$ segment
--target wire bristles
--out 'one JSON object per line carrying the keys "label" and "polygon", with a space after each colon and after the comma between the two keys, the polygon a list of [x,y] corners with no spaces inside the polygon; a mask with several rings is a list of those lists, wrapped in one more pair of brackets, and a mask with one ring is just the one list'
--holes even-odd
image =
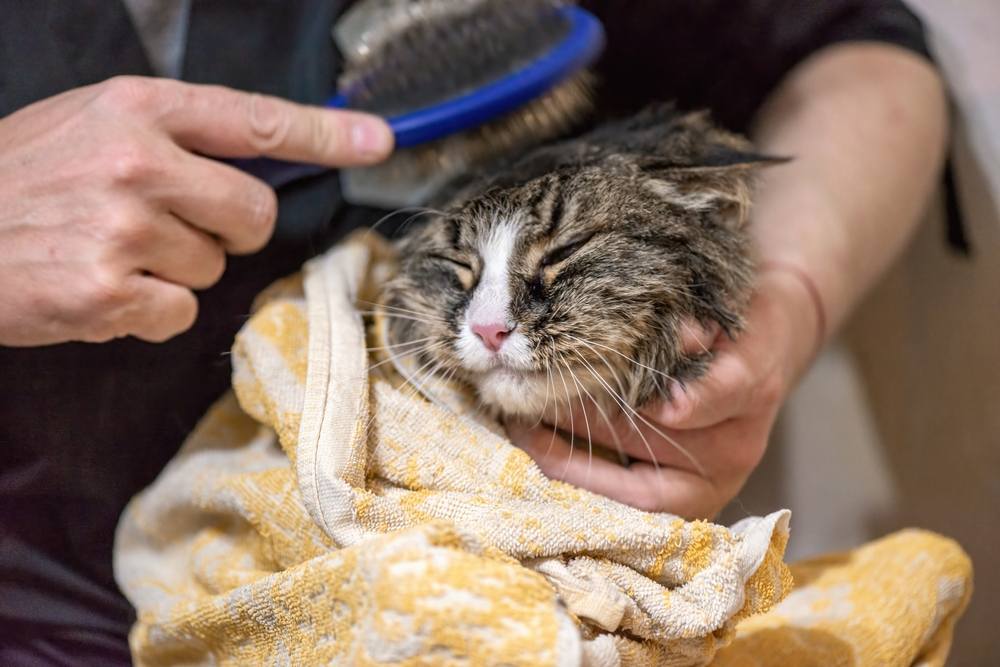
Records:
{"label": "wire bristles", "polygon": [[470,171],[483,168],[489,163],[507,158],[540,143],[567,133],[591,112],[593,105],[593,76],[583,71],[534,101],[484,126],[417,147],[396,152],[388,161],[374,167],[342,171],[345,198],[352,202],[395,207],[424,204],[453,179]]}
{"label": "wire bristles", "polygon": [[559,0],[482,0],[468,3],[455,3],[456,10],[449,15],[436,14],[427,20],[418,20],[382,42],[364,57],[350,63],[339,82],[339,89],[347,95],[351,107],[388,116],[430,105],[458,95],[515,71],[556,44],[566,35],[569,22],[556,10],[567,3]]}

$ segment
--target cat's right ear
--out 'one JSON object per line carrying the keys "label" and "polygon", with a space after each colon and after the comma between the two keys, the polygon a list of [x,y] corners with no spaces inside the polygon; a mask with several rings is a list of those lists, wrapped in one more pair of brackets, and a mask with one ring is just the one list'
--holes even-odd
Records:
{"label": "cat's right ear", "polygon": [[638,161],[640,171],[649,178],[649,188],[659,196],[685,208],[692,209],[715,216],[725,225],[737,228],[748,222],[754,177],[758,169],[788,162],[789,158],[762,155],[743,147],[723,144],[715,144],[704,149],[689,162],[684,163],[650,156]]}
{"label": "cat's right ear", "polygon": [[645,156],[637,160],[640,170],[644,173],[653,177],[670,178],[680,172],[697,172],[704,173],[734,170],[752,170],[787,163],[794,158],[760,154],[750,150],[720,144],[708,147],[689,160],[681,161],[653,156]]}

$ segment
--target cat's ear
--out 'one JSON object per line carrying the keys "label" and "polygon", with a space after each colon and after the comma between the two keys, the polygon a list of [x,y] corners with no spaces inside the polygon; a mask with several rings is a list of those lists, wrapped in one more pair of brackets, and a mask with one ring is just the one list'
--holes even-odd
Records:
{"label": "cat's ear", "polygon": [[788,162],[789,158],[769,156],[756,153],[741,140],[704,146],[682,162],[651,156],[637,160],[639,169],[649,180],[649,189],[661,197],[683,207],[712,215],[728,226],[739,227],[747,223],[749,216],[755,173],[761,168]]}
{"label": "cat's ear", "polygon": [[655,177],[673,177],[681,172],[692,173],[706,173],[732,171],[752,171],[760,168],[787,163],[793,158],[766,155],[755,152],[748,147],[735,146],[723,144],[713,144],[682,160],[653,156],[643,156],[637,160],[639,168],[642,172]]}

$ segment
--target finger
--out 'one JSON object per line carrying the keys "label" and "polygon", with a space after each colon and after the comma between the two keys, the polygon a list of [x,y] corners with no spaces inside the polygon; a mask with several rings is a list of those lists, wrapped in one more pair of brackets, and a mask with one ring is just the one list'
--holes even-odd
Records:
{"label": "finger", "polygon": [[393,139],[391,130],[383,120],[370,114],[302,105],[269,96],[232,90],[224,87],[189,84],[176,84],[177,88],[167,93],[176,97],[162,118],[166,129],[184,147],[221,157],[249,157],[264,156],[336,167],[372,164],[385,158],[392,151]]}
{"label": "finger", "polygon": [[218,240],[170,214],[162,214],[158,219],[152,222],[150,234],[144,248],[137,249],[138,256],[134,259],[140,268],[163,280],[193,289],[204,289],[216,283],[222,276],[225,266],[225,253]]}
{"label": "finger", "polygon": [[277,198],[273,190],[264,183],[229,165],[178,150],[176,157],[166,177],[153,186],[151,196],[179,218],[202,230],[218,236],[227,251],[236,254],[255,252],[265,245],[273,232],[278,210]]}
{"label": "finger", "polygon": [[705,435],[697,432],[677,432],[658,424],[646,415],[629,413],[606,407],[598,407],[588,400],[585,404],[577,404],[571,415],[563,410],[558,416],[556,426],[568,432],[572,432],[583,442],[589,436],[594,443],[633,458],[694,471],[705,472],[705,467],[702,461]]}
{"label": "finger", "polygon": [[681,349],[685,355],[692,356],[709,353],[719,335],[721,328],[717,322],[711,322],[705,325],[691,318],[680,321],[680,335]]}
{"label": "finger", "polygon": [[197,316],[198,304],[196,297],[187,288],[157,279],[153,277],[135,276],[136,286],[136,303],[140,305],[129,326],[129,333],[142,340],[150,342],[163,342],[189,329],[194,323]]}
{"label": "finger", "polygon": [[515,443],[530,455],[545,475],[588,490],[640,509],[652,512],[667,512],[688,518],[710,518],[717,510],[717,494],[711,483],[694,473],[667,467],[657,467],[647,463],[636,463],[627,467],[596,457],[588,456],[587,452],[572,447],[558,435],[553,438],[538,430],[528,430],[515,426],[510,434]]}
{"label": "finger", "polygon": [[108,308],[95,326],[95,332],[87,339],[97,342],[130,335],[149,342],[162,342],[190,328],[195,320],[198,308],[197,299],[189,289],[151,276],[135,273],[126,277],[114,293],[114,306]]}
{"label": "finger", "polygon": [[743,358],[732,347],[718,352],[705,375],[688,383],[673,393],[671,399],[650,407],[645,412],[657,422],[669,428],[682,430],[699,429],[714,425],[743,414],[751,402],[755,392],[754,379]]}

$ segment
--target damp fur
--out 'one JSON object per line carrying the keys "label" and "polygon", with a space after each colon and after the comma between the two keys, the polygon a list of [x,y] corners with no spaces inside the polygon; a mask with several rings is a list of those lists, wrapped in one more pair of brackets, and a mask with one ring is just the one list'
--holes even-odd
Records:
{"label": "damp fur", "polygon": [[[526,418],[547,418],[573,400],[588,398],[613,411],[636,408],[658,398],[669,398],[675,385],[704,371],[709,353],[687,354],[680,345],[685,320],[719,324],[727,336],[738,336],[750,294],[754,269],[748,223],[754,174],[759,166],[776,160],[755,154],[748,140],[715,127],[706,113],[680,114],[668,105],[655,105],[630,118],[602,126],[582,136],[536,149],[513,161],[454,185],[444,202],[399,241],[400,268],[383,293],[389,345],[414,368],[467,383],[477,392],[483,405],[501,414]],[[470,336],[469,309],[488,297],[492,308],[502,307],[511,338],[495,355],[475,350],[475,336]],[[503,258],[490,257],[503,233]],[[503,283],[498,282],[496,262],[504,262]],[[497,294],[483,296],[486,287]]]}

